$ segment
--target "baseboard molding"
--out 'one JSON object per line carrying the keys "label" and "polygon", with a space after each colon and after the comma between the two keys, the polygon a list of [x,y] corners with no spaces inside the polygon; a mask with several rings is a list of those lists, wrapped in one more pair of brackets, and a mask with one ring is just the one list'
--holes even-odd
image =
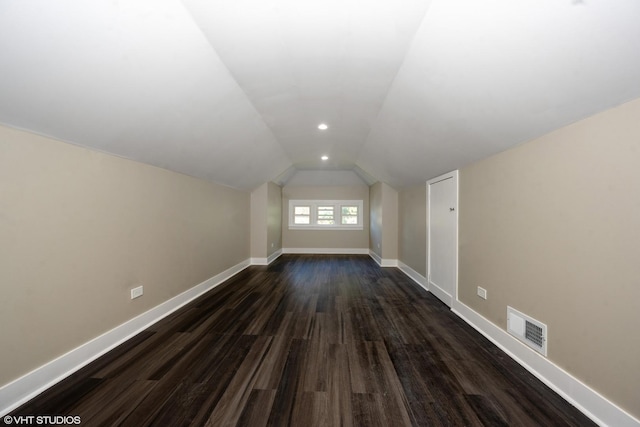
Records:
{"label": "baseboard molding", "polygon": [[267,265],[272,263],[274,261],[279,257],[281,256],[283,252],[282,249],[278,249],[277,251],[272,254],[268,257],[267,258]]}
{"label": "baseboard molding", "polygon": [[419,285],[424,289],[428,291],[427,279],[419,273],[417,272],[407,265],[400,261],[398,261],[398,268],[406,275]]}
{"label": "baseboard molding", "polygon": [[277,259],[281,254],[282,256],[282,249],[279,249],[273,253],[266,258],[252,258],[248,261],[253,265],[268,265],[270,264]]}
{"label": "baseboard molding", "polygon": [[250,264],[253,265],[269,265],[283,253],[282,249],[279,249],[279,250],[275,252],[268,257],[266,258],[254,257],[250,258]]}
{"label": "baseboard molding", "polygon": [[529,348],[510,335],[503,329],[499,327],[460,301],[453,301],[452,311],[505,352],[513,359],[540,380],[600,426],[631,427],[640,427],[640,421],[594,390],[549,360]]}
{"label": "baseboard molding", "polygon": [[0,416],[3,416],[106,353],[178,309],[251,265],[248,259],[224,271],[136,317],[97,337],[0,388]]}
{"label": "baseboard molding", "polygon": [[381,267],[398,267],[398,260],[396,259],[386,259],[382,258],[376,253],[372,250],[368,249],[368,253],[373,260]]}
{"label": "baseboard molding", "polygon": [[281,253],[288,254],[369,254],[369,249],[365,248],[283,248]]}
{"label": "baseboard molding", "polygon": [[398,267],[398,260],[394,259],[385,259],[383,258],[380,263],[380,266],[383,267]]}
{"label": "baseboard molding", "polygon": [[369,249],[368,253],[371,258],[380,266],[381,266],[382,260],[382,258],[373,251]]}

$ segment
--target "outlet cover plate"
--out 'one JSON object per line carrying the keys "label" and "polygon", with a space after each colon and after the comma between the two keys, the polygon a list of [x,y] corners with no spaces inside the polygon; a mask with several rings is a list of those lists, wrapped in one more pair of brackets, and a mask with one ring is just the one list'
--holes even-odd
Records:
{"label": "outlet cover plate", "polygon": [[139,297],[143,295],[143,286],[141,286],[131,289],[131,299],[134,299]]}
{"label": "outlet cover plate", "polygon": [[481,298],[486,300],[487,298],[487,293],[486,289],[483,288],[479,286],[477,288],[477,295]]}

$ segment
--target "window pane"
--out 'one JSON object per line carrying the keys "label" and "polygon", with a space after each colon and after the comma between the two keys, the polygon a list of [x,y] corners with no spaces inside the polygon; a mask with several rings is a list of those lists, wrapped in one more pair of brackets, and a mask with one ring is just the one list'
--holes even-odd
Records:
{"label": "window pane", "polygon": [[341,206],[341,224],[346,225],[358,225],[358,206]]}
{"label": "window pane", "polygon": [[345,225],[358,225],[358,217],[356,216],[342,216],[342,224]]}
{"label": "window pane", "polygon": [[294,224],[301,225],[309,225],[311,221],[310,222],[311,206],[294,206]]}
{"label": "window pane", "polygon": [[331,225],[335,224],[335,221],[332,219],[318,219],[318,224],[323,225]]}
{"label": "window pane", "polygon": [[310,215],[310,207],[308,206],[295,206],[294,209],[294,214],[297,215]]}
{"label": "window pane", "polygon": [[342,206],[341,209],[342,215],[353,216],[353,215],[357,216],[358,214],[358,207],[356,206]]}
{"label": "window pane", "polygon": [[306,225],[310,224],[310,216],[295,216],[294,219],[294,224]]}
{"label": "window pane", "polygon": [[319,215],[324,214],[333,215],[334,209],[334,207],[332,206],[318,206],[318,213]]}
{"label": "window pane", "polygon": [[334,215],[334,206],[318,206],[317,211],[317,223],[321,225],[328,225],[335,224]]}

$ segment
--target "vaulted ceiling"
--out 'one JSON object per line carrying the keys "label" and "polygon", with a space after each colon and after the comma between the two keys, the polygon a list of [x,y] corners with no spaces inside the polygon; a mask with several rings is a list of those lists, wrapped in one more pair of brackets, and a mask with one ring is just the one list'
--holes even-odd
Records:
{"label": "vaulted ceiling", "polygon": [[[0,0],[0,123],[235,187],[249,189],[299,170],[354,170],[370,180],[381,180],[397,188],[414,185],[640,96],[640,3],[635,0],[129,0]],[[326,122],[328,130],[316,128]]]}

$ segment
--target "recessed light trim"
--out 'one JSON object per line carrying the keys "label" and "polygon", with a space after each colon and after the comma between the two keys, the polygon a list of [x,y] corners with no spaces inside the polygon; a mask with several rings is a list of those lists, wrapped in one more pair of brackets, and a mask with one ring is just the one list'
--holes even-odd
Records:
{"label": "recessed light trim", "polygon": [[321,158],[321,160],[326,161],[330,158],[326,155],[323,155]]}
{"label": "recessed light trim", "polygon": [[318,126],[318,129],[321,130],[326,130],[328,129],[328,125],[324,123],[320,123]]}

